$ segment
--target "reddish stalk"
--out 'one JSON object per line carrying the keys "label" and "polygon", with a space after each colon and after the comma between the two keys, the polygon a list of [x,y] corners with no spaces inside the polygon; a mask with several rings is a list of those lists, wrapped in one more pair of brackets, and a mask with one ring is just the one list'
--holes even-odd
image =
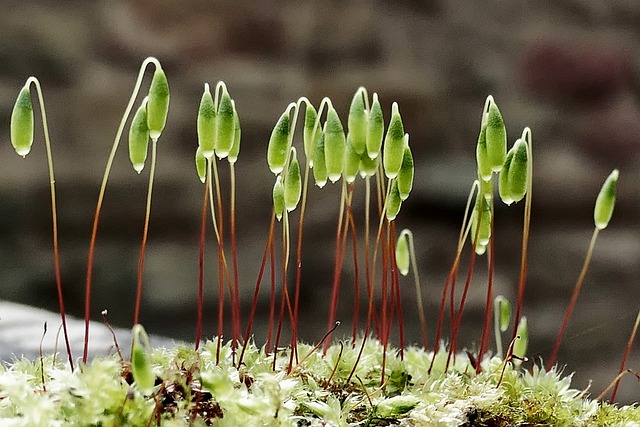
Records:
{"label": "reddish stalk", "polygon": [[203,202],[201,213],[201,228],[200,232],[199,255],[198,295],[197,312],[197,322],[195,344],[195,350],[198,350],[202,334],[203,320],[204,288],[204,255],[206,231],[207,210],[208,204],[208,182],[205,182]]}
{"label": "reddish stalk", "polygon": [[403,317],[402,302],[399,281],[399,274],[397,266],[396,259],[394,255],[396,250],[395,245],[395,234],[396,236],[395,222],[391,222],[391,232],[389,236],[389,247],[391,266],[391,272],[392,288],[395,292],[396,304],[397,304],[398,322],[399,344],[399,355],[401,360],[403,360],[404,352],[404,332]]}
{"label": "reddish stalk", "polygon": [[[273,240],[275,224],[275,212],[273,212],[271,218],[268,239],[264,252],[254,291],[247,327],[241,352],[238,361],[238,368],[242,363],[243,359],[248,343],[250,339],[258,301],[260,287],[266,266],[266,261],[270,250],[273,246]],[[268,344],[266,348],[269,348]]]}
{"label": "reddish stalk", "polygon": [[144,270],[144,265],[146,250],[150,217],[152,190],[153,192],[153,184],[155,173],[157,150],[157,140],[152,140],[152,152],[151,163],[148,187],[146,203],[146,209],[144,223],[142,240],[139,258],[138,269],[136,299],[134,314],[133,325],[139,324],[139,315],[141,302]]}
{"label": "reddish stalk", "polygon": [[273,238],[271,238],[269,242],[270,273],[270,291],[269,308],[270,306],[266,345],[266,349],[271,348],[273,328],[274,328],[275,314],[276,292],[275,287],[276,287],[275,264],[275,246],[273,243]]}
{"label": "reddish stalk", "polygon": [[[619,375],[623,374],[625,370],[626,364],[632,347],[635,340],[636,334],[640,325],[640,311],[637,316],[633,327],[632,332],[627,343],[620,366]],[[613,404],[615,400],[619,386],[621,377],[617,377],[610,401]]]}
{"label": "reddish stalk", "polygon": [[54,264],[54,271],[58,301],[67,354],[71,370],[73,371],[74,367],[67,327],[61,276],[58,235],[57,207],[55,185],[55,179],[53,165],[53,160],[44,100],[40,84],[37,78],[31,76],[26,83],[27,86],[33,83],[36,88],[41,114],[44,136],[45,147],[47,156],[51,199],[53,252]]}
{"label": "reddish stalk", "polygon": [[235,169],[234,164],[230,162],[230,184],[231,188],[230,195],[230,235],[232,258],[233,280],[234,285],[236,321],[234,324],[234,337],[237,341],[241,336],[241,325],[240,321],[241,317],[241,309],[239,285],[238,265],[237,254],[236,229],[236,217],[235,213],[236,197],[235,187],[236,189]]}
{"label": "reddish stalk", "polygon": [[[488,349],[490,336],[490,329],[493,312],[493,279],[495,262],[494,259],[494,222],[492,219],[491,224],[491,233],[488,251],[488,279],[487,296],[485,310],[485,315],[480,345],[477,360],[476,373],[481,373],[481,364],[482,358]],[[517,334],[512,340],[513,343],[517,337]],[[517,325],[513,327],[517,331]],[[493,211],[493,204],[492,207],[492,215]]]}
{"label": "reddish stalk", "polygon": [[549,371],[554,365],[561,342],[570,317],[574,308],[588,269],[593,251],[593,248],[599,232],[599,228],[595,228],[591,240],[587,255],[579,276],[575,285],[571,299],[566,311],[551,354],[546,365],[546,370]]}
{"label": "reddish stalk", "polygon": [[358,258],[357,245],[357,234],[351,204],[347,205],[347,211],[348,225],[351,229],[354,270],[354,305],[353,310],[352,333],[352,340],[354,344],[357,337],[357,330],[359,315],[359,304],[360,306],[359,297],[359,281],[360,283]]}

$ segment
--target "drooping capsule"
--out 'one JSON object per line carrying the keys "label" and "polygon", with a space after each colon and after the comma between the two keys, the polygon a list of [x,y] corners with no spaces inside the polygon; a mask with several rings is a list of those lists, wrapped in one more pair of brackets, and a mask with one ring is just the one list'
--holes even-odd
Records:
{"label": "drooping capsule", "polygon": [[207,159],[203,155],[202,149],[199,145],[196,150],[195,159],[196,170],[199,178],[202,183],[204,183],[206,179],[206,163]]}
{"label": "drooping capsule", "polygon": [[[351,136],[350,132],[347,136],[346,150],[345,159],[345,164],[343,172],[344,178],[346,182],[350,184],[350,183],[354,182],[359,170],[360,160],[360,156],[355,150],[355,149],[351,143]],[[362,153],[365,155],[367,153]]]}
{"label": "drooping capsule", "polygon": [[615,206],[617,181],[619,176],[619,172],[618,169],[614,169],[604,182],[598,195],[597,198],[594,210],[594,219],[595,225],[600,231],[607,227],[612,215]]}
{"label": "drooping capsule", "polygon": [[367,131],[367,124],[368,120],[365,102],[366,90],[361,86],[356,92],[352,100],[349,111],[348,122],[348,132],[351,137],[351,143],[354,150],[359,156],[364,153],[366,149]]}
{"label": "drooping capsule", "polygon": [[[317,143],[321,130],[321,125],[316,125],[317,115],[315,107],[307,101],[306,104],[305,117],[303,137],[304,153],[307,160],[306,160],[309,167],[313,167],[314,162],[315,144]],[[313,133],[315,128],[315,134]]]}
{"label": "drooping capsule", "polygon": [[529,184],[529,169],[528,144],[524,139],[518,139],[510,151],[513,150],[513,158],[508,173],[509,192],[514,202],[518,202],[523,199],[527,191]]}
{"label": "drooping capsule", "polygon": [[363,153],[360,157],[359,171],[362,178],[374,176],[377,172],[379,166],[380,158],[379,156],[373,159],[369,157],[367,153]]}
{"label": "drooping capsule", "polygon": [[216,119],[215,121],[216,113],[214,103],[208,83],[205,83],[205,86],[198,111],[197,124],[198,143],[201,148],[203,156],[208,159],[211,159],[214,154],[214,147],[216,131]]}
{"label": "drooping capsule", "polygon": [[216,117],[216,127],[215,150],[216,156],[221,159],[227,157],[233,146],[235,140],[234,136],[235,128],[234,107],[230,95],[225,89],[221,96]]}
{"label": "drooping capsule", "polygon": [[400,196],[403,201],[407,199],[413,187],[414,175],[414,162],[411,150],[408,143],[408,134],[405,134],[406,142],[401,167],[397,177],[398,188]]}
{"label": "drooping capsule", "polygon": [[486,131],[487,153],[489,163],[493,172],[499,172],[503,164],[506,155],[507,139],[507,133],[503,118],[495,102],[494,102],[492,97],[489,103],[488,117],[486,123]]}
{"label": "drooping capsule", "polygon": [[405,141],[404,134],[404,129],[401,117],[399,113],[398,104],[394,102],[392,106],[392,113],[388,129],[384,140],[383,149],[383,166],[385,174],[388,179],[392,179],[396,177],[402,164],[404,153]]}
{"label": "drooping capsule", "polygon": [[148,114],[147,110],[148,104],[148,100],[146,97],[134,115],[129,132],[129,157],[135,171],[140,174],[144,167],[147,156],[150,133],[148,127]]}
{"label": "drooping capsule", "polygon": [[314,159],[315,159],[313,170],[313,174],[316,185],[320,188],[324,187],[328,179],[325,158],[325,137],[323,132],[321,132],[315,145]]}
{"label": "drooping capsule", "polygon": [[291,153],[292,152],[286,175],[284,181],[284,199],[285,207],[289,213],[296,208],[300,200],[301,196],[302,184],[300,167],[295,148],[291,148]]}
{"label": "drooping capsule", "polygon": [[410,254],[408,238],[408,230],[404,229],[400,234],[397,241],[396,246],[396,264],[400,273],[404,276],[408,274],[410,266]]}
{"label": "drooping capsule", "polygon": [[14,106],[11,117],[10,131],[12,144],[17,154],[24,157],[30,152],[33,143],[34,131],[34,120],[33,109],[29,85],[25,84],[19,93]]}
{"label": "drooping capsule", "polygon": [[502,168],[499,174],[499,182],[498,180],[499,193],[501,200],[507,205],[511,205],[514,201],[511,193],[511,189],[509,181],[509,173],[515,152],[514,152],[513,147],[507,154]]}
{"label": "drooping capsule", "polygon": [[235,103],[236,102],[232,101],[234,117],[234,142],[232,147],[228,154],[227,160],[233,165],[237,160],[239,155],[241,138],[241,130],[239,118],[237,111],[235,107]]}
{"label": "drooping capsule", "polygon": [[161,67],[158,65],[155,70],[149,90],[149,99],[147,109],[147,116],[150,138],[156,142],[165,126],[169,107],[170,95],[168,82],[165,74]]}
{"label": "drooping capsule", "polygon": [[381,150],[384,134],[384,119],[382,109],[376,93],[374,93],[368,119],[367,128],[366,148],[369,158],[374,159],[378,157]]}
{"label": "drooping capsule", "polygon": [[142,335],[148,344],[148,338],[144,329],[141,325],[137,324],[133,327],[133,339],[131,359],[131,370],[136,387],[144,394],[151,394],[152,391],[155,384],[155,375],[153,372],[153,367],[148,352],[140,341]]}
{"label": "drooping capsule", "polygon": [[482,181],[487,181],[491,179],[493,173],[491,167],[488,157],[487,148],[486,131],[487,129],[486,124],[482,124],[476,147],[476,158],[477,164],[478,174]]}
{"label": "drooping capsule", "polygon": [[275,174],[281,173],[286,163],[289,152],[290,117],[290,108],[288,108],[280,117],[271,133],[267,151],[267,160],[270,170]]}
{"label": "drooping capsule", "polygon": [[341,177],[344,166],[346,146],[346,139],[343,127],[339,117],[333,106],[329,106],[327,117],[324,128],[324,138],[325,160],[328,179],[334,184]]}
{"label": "drooping capsule", "polygon": [[280,221],[284,212],[285,208],[284,191],[284,186],[282,182],[282,178],[281,175],[278,175],[275,182],[272,193],[273,199],[274,209],[277,220]]}
{"label": "drooping capsule", "polygon": [[402,204],[402,200],[398,190],[397,181],[393,181],[393,183],[386,204],[386,217],[389,222],[395,220],[400,210]]}
{"label": "drooping capsule", "polygon": [[[474,243],[477,235],[476,253],[479,255],[483,254],[490,240],[491,234],[491,223],[492,217],[490,204],[483,195],[479,195],[476,200],[472,214],[470,236],[472,243]],[[480,210],[482,211],[480,215]]]}

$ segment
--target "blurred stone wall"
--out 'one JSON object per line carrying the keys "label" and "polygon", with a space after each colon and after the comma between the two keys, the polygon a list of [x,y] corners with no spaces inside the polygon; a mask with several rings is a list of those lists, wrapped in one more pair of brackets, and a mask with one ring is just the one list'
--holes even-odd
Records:
{"label": "blurred stone wall", "polygon": [[[592,208],[599,186],[613,167],[620,168],[619,199],[610,228],[602,233],[559,359],[578,372],[577,385],[584,388],[593,376],[596,395],[613,378],[639,305],[640,249],[640,82],[640,3],[632,0],[484,1],[447,0],[235,2],[150,0],[74,1],[4,0],[0,17],[0,134],[5,146],[0,149],[0,214],[1,298],[56,310],[52,271],[49,192],[39,116],[34,151],[24,160],[17,157],[9,145],[9,120],[15,96],[29,74],[41,79],[49,116],[59,196],[60,241],[66,301],[72,314],[82,315],[87,246],[95,203],[108,152],[143,58],[152,54],[160,59],[169,78],[172,98],[167,128],[161,137],[146,268],[142,320],[152,331],[191,340],[194,330],[199,216],[203,189],[195,174],[192,159],[196,144],[195,117],[204,82],[226,81],[242,121],[243,140],[238,169],[238,238],[243,298],[248,305],[267,233],[273,178],[266,166],[265,151],[271,128],[288,103],[304,95],[316,103],[329,95],[344,121],[353,92],[361,85],[379,94],[387,117],[392,101],[398,101],[417,164],[415,191],[400,212],[398,227],[411,227],[417,238],[430,325],[434,323],[439,297],[453,254],[469,186],[474,178],[474,152],[483,100],[491,93],[501,107],[512,143],[526,125],[532,127],[535,158],[533,217],[525,313],[529,318],[532,354],[547,357],[586,251],[592,229]],[[147,174],[137,175],[127,162],[126,139],[115,161],[98,236],[93,297],[94,314],[107,307],[114,323],[126,326],[131,321]],[[304,272],[302,335],[308,340],[319,340],[325,325],[333,262],[333,236],[337,220],[338,186],[310,193]],[[519,258],[522,206],[496,211],[496,292],[515,300]],[[471,289],[462,343],[478,342],[486,286],[482,264]],[[210,240],[207,319],[209,335],[215,330],[215,254]],[[346,272],[339,318],[350,319],[350,275]],[[406,281],[405,319],[409,325],[416,323],[411,283]],[[639,395],[637,385],[628,386],[627,396]],[[420,339],[415,328],[409,328],[411,341]],[[629,365],[640,369],[637,351]]]}

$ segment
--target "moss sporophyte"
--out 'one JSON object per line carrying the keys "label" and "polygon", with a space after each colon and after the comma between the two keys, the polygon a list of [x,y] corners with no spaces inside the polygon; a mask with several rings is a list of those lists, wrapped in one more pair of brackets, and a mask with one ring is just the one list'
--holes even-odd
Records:
{"label": "moss sporophyte", "polygon": [[[627,374],[640,375],[626,364],[640,321],[634,323],[617,375],[603,393],[595,398],[570,387],[570,380],[554,362],[587,271],[597,236],[608,225],[614,209],[618,171],[610,173],[594,205],[594,234],[548,363],[527,360],[528,324],[522,310],[526,281],[533,170],[532,131],[527,127],[508,151],[505,121],[494,99],[489,95],[482,111],[477,147],[477,180],[472,184],[450,270],[443,287],[435,325],[427,324],[415,248],[420,242],[407,228],[398,233],[395,225],[403,204],[408,203],[414,180],[414,160],[398,103],[392,103],[386,127],[381,101],[362,87],[355,92],[347,117],[341,117],[328,97],[316,106],[304,96],[286,107],[265,144],[268,168],[274,176],[272,216],[266,231],[266,242],[248,313],[242,313],[236,241],[235,166],[240,151],[241,129],[238,110],[225,84],[220,81],[212,92],[206,82],[199,107],[193,110],[198,139],[195,155],[196,173],[203,184],[197,307],[194,346],[153,349],[139,319],[156,158],[156,145],[165,126],[170,100],[168,80],[158,60],[150,57],[143,62],[108,158],[96,208],[87,259],[84,352],[78,360],[72,355],[66,325],[62,283],[60,279],[53,163],[42,90],[37,79],[31,77],[19,93],[11,118],[11,141],[18,155],[27,156],[34,138],[34,121],[30,87],[36,86],[50,172],[55,275],[67,357],[64,362],[56,354],[4,363],[0,369],[0,425],[15,426],[87,425],[97,426],[270,425],[327,425],[524,426],[543,425],[566,426],[640,426],[640,410],[637,405],[617,406],[614,402],[619,382]],[[151,157],[145,217],[138,267],[138,276],[130,355],[110,354],[88,360],[89,327],[93,263],[102,202],[117,149],[136,101],[140,104],[129,125],[130,160],[137,173],[143,172],[151,140]],[[327,332],[315,346],[298,341],[304,226],[311,178],[320,189],[330,182],[341,187],[335,236],[333,281],[328,300]],[[503,295],[493,296],[495,203],[518,206],[524,198],[523,226],[519,276],[513,321],[511,303]],[[487,262],[486,302],[481,336],[474,350],[459,350],[458,336],[476,261],[482,256]],[[216,238],[217,337],[202,341],[206,230],[212,226]],[[353,257],[353,301],[350,337],[334,340],[345,259],[348,253]],[[254,337],[252,332],[263,276],[269,271],[269,312],[266,336]],[[415,316],[420,320],[421,344],[405,344],[404,319]],[[413,270],[416,307],[403,306],[401,278]],[[461,293],[455,289],[462,258],[469,256],[467,273]],[[148,93],[138,101],[147,66],[155,66]],[[229,199],[223,197],[222,173],[229,173]],[[304,116],[302,142],[295,136],[301,112]],[[225,310],[230,310],[231,325],[224,325]],[[283,331],[289,331],[290,342],[282,343]],[[231,339],[222,339],[228,329]]]}

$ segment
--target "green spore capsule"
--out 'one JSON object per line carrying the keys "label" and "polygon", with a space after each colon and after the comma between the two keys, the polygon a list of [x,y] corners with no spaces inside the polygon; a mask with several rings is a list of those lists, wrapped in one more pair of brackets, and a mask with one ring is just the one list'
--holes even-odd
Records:
{"label": "green spore capsule", "polygon": [[148,145],[150,134],[148,127],[148,114],[147,110],[148,104],[148,99],[145,98],[133,117],[129,133],[129,157],[135,171],[139,174],[144,168],[148,150]]}
{"label": "green spore capsule", "polygon": [[367,153],[363,153],[360,158],[359,170],[362,178],[371,177],[375,175],[378,169],[380,158],[379,156],[373,159],[369,157]]}
{"label": "green spore capsule", "polygon": [[487,147],[486,133],[487,129],[486,124],[483,124],[480,131],[476,148],[476,158],[477,162],[478,174],[482,181],[487,181],[491,179],[492,175],[492,171],[490,163],[488,158]]}
{"label": "green spore capsule", "polygon": [[273,199],[274,209],[276,216],[277,220],[280,221],[284,212],[285,207],[284,188],[281,175],[277,175],[276,181],[274,185],[272,195],[273,193]]}
{"label": "green spore capsule", "polygon": [[214,154],[214,144],[216,132],[216,113],[213,98],[208,83],[205,83],[204,92],[202,96],[198,112],[197,123],[198,142],[204,157],[210,160]]}
{"label": "green spore capsule", "polygon": [[367,123],[368,121],[365,103],[366,90],[361,86],[356,92],[352,100],[350,107],[348,119],[348,132],[351,136],[351,143],[355,152],[359,155],[363,154],[366,150],[367,130]]}
{"label": "green spore capsule", "polygon": [[511,205],[514,201],[511,193],[511,189],[509,183],[509,173],[515,152],[514,152],[513,147],[507,154],[502,169],[499,174],[499,180],[498,184],[499,190],[499,194],[502,201],[507,205]]}
{"label": "green spore capsule", "polygon": [[[313,167],[314,161],[315,146],[321,133],[321,127],[316,125],[317,113],[315,107],[306,101],[305,119],[303,137],[304,153],[309,167]],[[315,135],[313,135],[315,126]]]}
{"label": "green spore capsule", "polygon": [[[479,195],[476,201],[472,215],[472,219],[470,235],[471,240],[473,243],[477,233],[477,239],[476,252],[479,256],[484,253],[491,237],[491,222],[492,218],[490,205],[484,196]],[[482,209],[482,215],[480,215],[480,209]],[[478,225],[478,218],[481,219]],[[481,252],[478,252],[480,247]]]}
{"label": "green spore capsule", "polygon": [[196,171],[201,182],[204,183],[206,179],[206,162],[207,160],[203,154],[202,149],[199,145],[196,150],[195,159]]}
{"label": "green spore capsule", "polygon": [[400,197],[403,201],[407,199],[413,187],[414,173],[414,162],[411,150],[408,143],[409,134],[405,134],[406,142],[401,167],[397,177],[397,183]]}
{"label": "green spore capsule", "polygon": [[148,337],[144,329],[141,325],[137,324],[133,328],[133,340],[131,362],[131,371],[137,388],[144,394],[151,394],[152,391],[155,384],[155,378],[151,361],[148,353],[140,341],[142,335],[148,347]]}
{"label": "green spore capsule", "polygon": [[324,187],[328,179],[325,158],[325,140],[324,133],[320,132],[317,143],[315,145],[314,156],[315,160],[313,170],[313,174],[316,185],[320,188]]}
{"label": "green spore capsule", "polygon": [[241,130],[239,118],[237,111],[235,107],[235,102],[232,100],[234,119],[234,140],[233,145],[231,149],[228,154],[227,160],[228,160],[230,164],[234,164],[237,161],[240,149],[241,135]]}
{"label": "green spore capsule", "polygon": [[518,325],[516,334],[517,336],[513,348],[513,355],[523,359],[525,358],[528,347],[529,338],[528,329],[528,325],[526,316],[522,316]]}
{"label": "green spore capsule", "polygon": [[339,117],[334,108],[330,105],[327,115],[327,119],[324,126],[325,140],[325,161],[328,178],[333,184],[341,177],[345,161],[346,139],[343,127]]}
{"label": "green spore capsule", "polygon": [[150,138],[156,142],[165,126],[168,113],[170,97],[168,82],[165,73],[158,64],[153,76],[149,91],[149,99],[147,109],[147,118]]}
{"label": "green spore capsule", "polygon": [[389,197],[387,201],[386,214],[387,220],[390,222],[394,220],[399,212],[402,204],[402,200],[400,196],[398,188],[397,181],[393,181]]}
{"label": "green spore capsule", "polygon": [[602,230],[606,228],[612,216],[616,199],[616,188],[619,175],[619,171],[615,168],[605,181],[597,197],[597,198],[594,210],[594,222],[597,229]]}
{"label": "green spore capsule", "polygon": [[387,178],[392,179],[397,176],[401,167],[403,159],[405,143],[403,122],[399,113],[397,102],[392,104],[392,113],[388,129],[384,140],[383,153],[383,167]]}
{"label": "green spore capsule", "polygon": [[29,85],[25,84],[19,93],[14,106],[11,117],[10,130],[12,144],[17,154],[24,157],[30,152],[33,143],[34,129],[34,120],[33,109],[30,92]]}
{"label": "green spore capsule", "polygon": [[271,133],[267,151],[267,161],[270,169],[274,174],[278,174],[282,172],[286,163],[289,152],[290,117],[290,108],[288,108],[280,117]]}
{"label": "green spore capsule", "polygon": [[507,139],[507,135],[505,125],[500,111],[491,97],[486,126],[487,155],[490,166],[493,172],[499,172],[502,167],[506,155]]}
{"label": "green spore capsule", "polygon": [[382,109],[376,93],[374,93],[372,103],[370,108],[367,126],[366,148],[369,158],[376,159],[379,155],[382,145],[384,134],[384,119]]}
{"label": "green spore capsule", "polygon": [[227,157],[234,144],[235,121],[234,116],[234,110],[231,98],[226,90],[225,90],[221,96],[216,117],[216,127],[215,150],[216,156],[220,159]]}
{"label": "green spore capsule", "polygon": [[513,151],[513,158],[508,173],[509,193],[514,202],[518,202],[523,199],[528,189],[529,171],[528,145],[526,141],[522,139],[518,139],[510,151]]}
{"label": "green spore capsule", "polygon": [[511,315],[511,306],[508,300],[504,296],[500,295],[495,299],[495,305],[497,308],[499,323],[499,328],[501,332],[505,332],[508,328],[510,323]]}
{"label": "green spore capsule", "polygon": [[397,241],[395,254],[396,258],[396,264],[400,273],[405,277],[409,273],[410,263],[410,255],[408,239],[408,232],[405,228],[400,234]]}
{"label": "green spore capsule", "polygon": [[[346,150],[345,159],[345,164],[343,173],[345,181],[350,184],[350,183],[354,182],[359,170],[360,160],[360,156],[355,150],[355,149],[351,143],[351,135],[350,132],[347,136]],[[367,154],[363,153],[365,156]]]}
{"label": "green spore capsule", "polygon": [[299,162],[298,162],[295,148],[292,148],[292,159],[290,160],[286,175],[284,182],[284,202],[286,210],[289,212],[293,211],[297,206],[300,200],[302,187],[301,182],[301,174]]}

